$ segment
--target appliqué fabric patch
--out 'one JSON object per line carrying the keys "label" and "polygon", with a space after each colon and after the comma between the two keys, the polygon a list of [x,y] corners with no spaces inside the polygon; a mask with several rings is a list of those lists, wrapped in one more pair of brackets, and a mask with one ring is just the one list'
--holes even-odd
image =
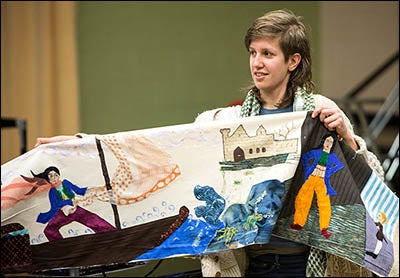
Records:
{"label": "appliqu\u00e9 fabric patch", "polygon": [[1,269],[10,269],[24,267],[31,265],[32,261],[32,253],[29,238],[28,230],[20,224],[16,223],[13,223],[1,226]]}

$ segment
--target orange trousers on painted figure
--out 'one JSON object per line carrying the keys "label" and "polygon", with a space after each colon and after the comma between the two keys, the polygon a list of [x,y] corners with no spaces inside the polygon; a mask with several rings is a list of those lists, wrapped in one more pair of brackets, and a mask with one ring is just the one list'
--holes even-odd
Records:
{"label": "orange trousers on painted figure", "polygon": [[319,216],[320,230],[327,229],[329,225],[331,216],[331,209],[330,198],[327,194],[326,186],[324,182],[324,178],[322,177],[310,175],[300,189],[296,197],[295,202],[294,224],[298,224],[303,227],[305,225],[312,202],[315,191],[316,194],[318,207],[319,209]]}

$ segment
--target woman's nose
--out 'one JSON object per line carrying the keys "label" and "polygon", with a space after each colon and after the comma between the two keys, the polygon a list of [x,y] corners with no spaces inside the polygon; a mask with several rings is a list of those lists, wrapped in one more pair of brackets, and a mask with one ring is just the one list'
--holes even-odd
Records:
{"label": "woman's nose", "polygon": [[251,63],[253,67],[257,67],[258,68],[263,66],[261,65],[263,65],[261,60],[259,56],[257,55],[252,58],[252,63]]}

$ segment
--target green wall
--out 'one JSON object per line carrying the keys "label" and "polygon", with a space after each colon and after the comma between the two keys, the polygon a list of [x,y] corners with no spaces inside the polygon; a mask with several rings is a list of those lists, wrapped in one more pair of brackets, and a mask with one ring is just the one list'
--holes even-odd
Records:
{"label": "green wall", "polygon": [[304,17],[307,24],[312,26],[311,40],[314,63],[313,71],[315,84],[319,83],[318,64],[318,1],[312,1],[182,1],[173,2],[141,1],[98,1],[84,1],[78,3],[78,57],[81,100],[80,107],[82,132],[104,134],[108,133],[192,122],[199,112],[225,105],[244,96],[240,89],[250,84],[251,78],[249,73],[248,54],[244,46],[243,37],[248,27],[254,19],[269,10],[287,8]]}

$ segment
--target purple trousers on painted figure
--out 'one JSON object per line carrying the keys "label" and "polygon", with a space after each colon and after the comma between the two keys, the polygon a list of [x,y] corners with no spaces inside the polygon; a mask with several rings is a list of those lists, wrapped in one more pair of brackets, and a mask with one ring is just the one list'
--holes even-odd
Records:
{"label": "purple trousers on painted figure", "polygon": [[57,213],[49,222],[44,230],[44,233],[49,241],[57,240],[63,238],[60,232],[60,228],[74,221],[75,221],[84,225],[91,229],[96,233],[100,233],[115,230],[116,228],[103,219],[97,215],[77,205],[75,212],[72,213],[66,216],[61,209]]}

